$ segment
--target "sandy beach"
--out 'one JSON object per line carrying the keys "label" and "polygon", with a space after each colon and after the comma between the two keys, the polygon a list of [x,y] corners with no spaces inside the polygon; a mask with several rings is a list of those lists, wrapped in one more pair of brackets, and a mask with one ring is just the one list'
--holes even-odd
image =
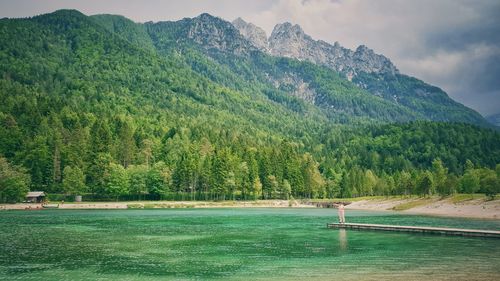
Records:
{"label": "sandy beach", "polygon": [[[258,200],[256,201],[140,201],[118,202],[102,202],[58,203],[51,203],[48,205],[53,206],[58,205],[58,209],[140,209],[145,208],[149,209],[160,208],[262,208],[266,207],[275,208],[287,208],[291,207],[298,208],[313,208],[315,207],[296,200]],[[20,203],[16,204],[0,204],[0,210],[31,210],[44,209],[40,203]]]}
{"label": "sandy beach", "polygon": [[365,200],[355,201],[346,207],[346,209],[371,210],[395,210],[403,213],[439,216],[474,218],[491,219],[500,219],[500,200],[487,200],[483,197],[476,199],[467,199],[456,202],[451,198],[445,198],[443,199],[435,197],[436,198],[406,198],[369,199]]}
{"label": "sandy beach", "polygon": [[[414,197],[410,198],[394,197],[387,198],[368,198],[360,200],[353,200],[345,209],[370,210],[378,211],[389,210],[411,214],[473,218],[490,219],[500,219],[500,199],[492,200],[487,200],[483,197],[471,199],[472,198],[460,198],[460,200],[449,198],[442,199],[437,197],[427,198],[422,198]],[[58,209],[134,209],[175,208],[290,208],[316,208],[316,206],[301,200],[258,200],[256,201],[221,201],[217,202],[209,201],[142,201],[120,202],[101,202],[61,203],[52,203],[49,205],[54,206],[58,205]],[[19,204],[0,204],[0,210],[40,210],[44,209],[41,204],[17,203]]]}

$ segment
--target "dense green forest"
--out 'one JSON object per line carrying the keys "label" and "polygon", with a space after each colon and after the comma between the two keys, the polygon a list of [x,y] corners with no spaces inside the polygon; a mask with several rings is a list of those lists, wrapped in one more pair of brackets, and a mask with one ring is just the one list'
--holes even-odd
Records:
{"label": "dense green forest", "polygon": [[[191,42],[171,43],[189,22],[179,26],[171,23],[139,25],[121,17],[111,16],[88,17],[76,11],[65,10],[28,19],[0,19],[0,202],[20,201],[28,190],[42,190],[53,194],[82,195],[88,200],[143,199],[201,199],[205,200],[292,198],[323,198],[399,194],[441,194],[482,192],[492,196],[500,190],[500,133],[494,129],[477,126],[477,120],[464,118],[471,123],[425,121],[423,112],[375,96],[327,68],[284,58],[273,58],[255,51],[238,55],[205,50]],[[295,85],[282,83],[276,88],[269,80],[270,76],[275,82],[298,76],[308,84],[317,96],[313,103],[296,94]],[[470,113],[455,111],[456,119]]]}

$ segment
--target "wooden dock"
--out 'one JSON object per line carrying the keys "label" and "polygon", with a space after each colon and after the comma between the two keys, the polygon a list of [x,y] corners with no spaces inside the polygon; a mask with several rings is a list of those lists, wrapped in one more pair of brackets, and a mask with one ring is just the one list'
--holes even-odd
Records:
{"label": "wooden dock", "polygon": [[386,225],[372,224],[346,223],[342,224],[338,223],[331,223],[327,224],[328,228],[344,229],[363,230],[389,231],[398,232],[409,232],[431,234],[447,235],[456,236],[480,237],[495,238],[500,238],[500,231],[488,230],[464,229],[451,228],[431,227],[409,226]]}

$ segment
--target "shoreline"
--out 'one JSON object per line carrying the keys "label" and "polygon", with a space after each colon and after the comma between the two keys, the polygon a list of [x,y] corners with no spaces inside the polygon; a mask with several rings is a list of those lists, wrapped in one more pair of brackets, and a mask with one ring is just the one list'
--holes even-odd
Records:
{"label": "shoreline", "polygon": [[[312,205],[305,204],[297,200],[268,200],[246,201],[232,201],[226,200],[228,201],[129,201],[107,202],[69,202],[65,203],[51,202],[49,206],[58,205],[58,208],[47,208],[49,209],[97,209],[148,209],[183,208],[317,208]],[[41,203],[18,203],[14,204],[0,204],[0,211],[5,210],[45,210],[46,208],[43,208]]]}
{"label": "shoreline", "polygon": [[367,199],[365,200],[354,201],[346,207],[346,209],[357,210],[363,210],[384,211],[382,210],[394,211],[402,214],[421,215],[431,216],[450,217],[500,220],[500,199],[492,200],[487,200],[483,197],[474,199],[468,198],[457,200],[453,198],[440,198],[436,197],[426,198],[400,198]]}
{"label": "shoreline", "polygon": [[[382,198],[378,197],[365,197],[367,198],[349,199],[335,199],[330,201],[342,201],[349,202],[345,210],[385,211],[392,211],[403,214],[422,215],[448,217],[452,217],[500,220],[500,199],[492,200],[487,200],[483,197],[479,198],[459,198],[459,200],[453,197],[443,199],[437,197],[425,198],[409,197],[411,198],[395,197]],[[295,200],[259,200],[255,201],[137,201],[105,202],[55,203],[50,203],[51,207],[58,204],[58,209],[84,209],[91,210],[114,209],[151,209],[174,208],[316,208],[315,201]],[[0,204],[0,211],[5,210],[45,210],[40,203],[19,203],[15,204]]]}

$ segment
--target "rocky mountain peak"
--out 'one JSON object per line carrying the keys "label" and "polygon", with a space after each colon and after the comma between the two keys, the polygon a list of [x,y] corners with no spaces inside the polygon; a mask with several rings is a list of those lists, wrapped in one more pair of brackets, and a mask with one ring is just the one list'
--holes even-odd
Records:
{"label": "rocky mountain peak", "polygon": [[240,17],[236,18],[236,19],[232,21],[233,26],[234,26],[238,29],[242,28],[249,24]]}
{"label": "rocky mountain peak", "polygon": [[207,13],[203,13],[201,14],[197,17],[195,17],[203,20],[217,20],[217,17],[211,15]]}
{"label": "rocky mountain peak", "polygon": [[375,73],[395,74],[399,73],[397,69],[387,57],[377,54],[371,49],[364,45],[360,45],[355,51],[342,47],[337,41],[333,44],[320,40],[315,40],[310,36],[306,34],[300,25],[287,22],[282,23],[275,26],[269,38],[267,40],[264,30],[237,17],[232,23],[242,36],[248,40],[255,48],[275,56],[294,58],[299,60],[303,60],[326,66],[344,74],[349,80],[360,72]]}
{"label": "rocky mountain peak", "polygon": [[371,54],[369,55],[374,54],[373,50],[368,48],[367,46],[363,45],[359,45],[356,49],[355,53],[356,51],[356,53]]}
{"label": "rocky mountain peak", "polygon": [[[198,16],[191,19],[184,19],[189,21],[191,26],[191,30],[200,29],[199,32],[205,32],[203,33],[212,32],[218,30],[228,32],[226,33],[231,33],[232,30],[234,30],[234,27],[223,19],[213,16],[207,13],[203,13]],[[204,28],[207,30],[202,30],[199,28]]]}
{"label": "rocky mountain peak", "polygon": [[388,58],[382,55],[376,54],[373,50],[369,48],[364,45],[360,45],[356,50],[353,55],[354,62],[358,69],[358,71],[361,71],[369,73],[371,72],[380,73],[387,73],[394,74],[399,73],[397,69]]}
{"label": "rocky mountain peak", "polygon": [[275,26],[269,39],[269,51],[272,55],[286,57],[295,58],[301,60],[308,60],[310,57],[309,53],[310,49],[312,40],[309,36],[305,34],[302,28],[298,25],[293,25],[288,22],[284,22],[286,23],[278,24]]}
{"label": "rocky mountain peak", "polygon": [[268,50],[268,42],[266,33],[263,29],[251,23],[248,23],[239,17],[232,22],[232,23],[235,28],[240,32],[240,34],[253,44],[257,48],[262,51],[267,52]]}
{"label": "rocky mountain peak", "polygon": [[269,51],[272,55],[288,57],[315,62],[313,63],[324,65],[346,74],[346,76],[351,78],[360,72],[375,73],[387,73],[394,74],[399,72],[387,57],[373,53],[374,51],[363,45],[359,46],[355,51],[342,47],[337,41],[333,45],[321,40],[315,40],[304,32],[300,26],[286,22],[275,26],[269,40]]}
{"label": "rocky mountain peak", "polygon": [[305,36],[305,34],[302,28],[297,24],[293,25],[288,22],[286,22],[281,24],[277,24],[274,28],[272,33],[271,36],[272,37],[286,36],[292,38],[300,38]]}
{"label": "rocky mountain peak", "polygon": [[202,46],[206,49],[216,49],[220,51],[225,51],[232,52],[236,54],[244,54],[256,49],[240,33],[232,24],[224,20],[206,13],[204,13],[194,18],[188,22],[187,38],[191,39]]}

